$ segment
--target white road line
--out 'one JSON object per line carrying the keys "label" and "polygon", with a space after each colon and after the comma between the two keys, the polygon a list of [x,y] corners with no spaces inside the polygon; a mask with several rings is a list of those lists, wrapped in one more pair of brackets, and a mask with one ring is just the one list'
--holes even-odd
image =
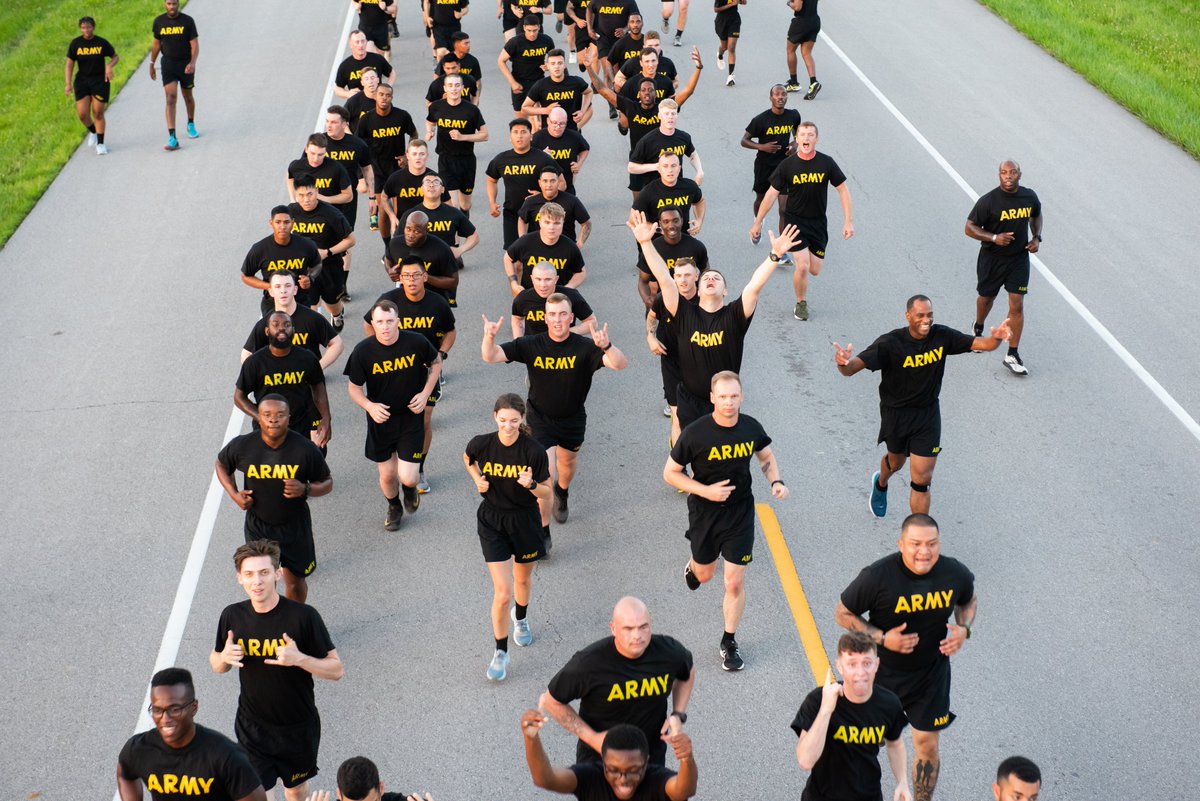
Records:
{"label": "white road line", "polygon": [[[1062,282],[1039,257],[1031,254],[1031,263],[1041,275],[1098,335],[1101,339],[1170,412],[1178,419],[1194,438],[1200,441],[1200,425]],[[974,203],[980,196],[929,141],[838,46],[823,31],[818,35],[850,70],[912,136],[943,170],[964,192]]]}
{"label": "white road line", "polygon": [[[154,672],[174,665],[211,539],[220,505],[225,495],[214,471],[193,537],[192,542],[153,668]],[[331,67],[326,89],[312,131],[323,131],[326,111],[331,102],[336,72],[344,47],[340,44]],[[238,435],[245,419],[244,414],[236,407],[232,410],[222,441],[222,445]],[[147,710],[150,704],[150,688],[148,684],[134,733],[147,730],[153,725]],[[354,9],[350,5],[338,43],[345,43],[352,26]],[[119,793],[114,793],[114,801],[120,801]]]}

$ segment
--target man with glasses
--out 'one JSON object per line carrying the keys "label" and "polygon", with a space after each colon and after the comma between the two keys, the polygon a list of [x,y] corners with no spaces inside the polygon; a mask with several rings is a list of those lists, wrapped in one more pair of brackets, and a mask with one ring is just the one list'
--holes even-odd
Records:
{"label": "man with glasses", "polygon": [[183,668],[172,667],[156,672],[151,681],[151,704],[148,710],[155,728],[134,735],[124,744],[118,760],[117,783],[120,801],[142,801],[144,787],[155,801],[186,795],[201,795],[213,801],[266,801],[267,797],[257,774],[240,748],[219,732],[197,724],[194,720],[198,707],[191,673]]}

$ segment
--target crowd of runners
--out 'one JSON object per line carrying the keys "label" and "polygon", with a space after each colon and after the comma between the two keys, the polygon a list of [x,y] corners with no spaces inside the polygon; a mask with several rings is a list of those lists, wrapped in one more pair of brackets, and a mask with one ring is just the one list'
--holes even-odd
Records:
{"label": "crowd of runners", "polygon": [[[691,136],[679,124],[705,66],[698,46],[685,50],[684,77],[663,46],[683,47],[689,0],[661,3],[661,35],[632,0],[498,0],[496,69],[484,71],[461,24],[469,0],[362,0],[321,131],[310,135],[298,157],[279,166],[290,202],[269,209],[269,235],[247,246],[240,280],[259,293],[261,319],[248,324],[232,401],[253,423],[216,455],[215,475],[244,516],[245,543],[234,554],[236,580],[248,597],[221,613],[210,658],[213,672],[237,672],[241,686],[233,741],[195,722],[197,701],[191,673],[178,667],[152,677],[151,729],[128,740],[118,759],[120,797],[264,799],[280,784],[288,801],[308,799],[322,738],[313,679],[341,679],[344,665],[322,617],[306,600],[318,557],[309,502],[335,490],[325,455],[334,429],[325,373],[341,364],[350,398],[366,415],[365,457],[377,466],[382,530],[420,525],[421,500],[433,490],[424,471],[452,352],[464,371],[517,362],[524,366],[527,394],[501,393],[492,407],[493,428],[461,444],[463,465],[478,492],[477,533],[493,589],[487,680],[502,683],[510,668],[510,647],[534,643],[529,613],[534,566],[552,552],[552,528],[567,524],[588,426],[586,403],[596,372],[624,370],[629,361],[595,310],[634,299],[588,297],[588,261],[623,257],[585,252],[594,225],[585,201],[591,137],[628,137],[629,207],[627,225],[646,322],[645,345],[659,360],[671,439],[661,478],[686,498],[688,554],[679,578],[693,592],[721,574],[724,596],[716,665],[737,672],[747,665],[736,638],[755,541],[754,464],[765,478],[758,497],[786,501],[790,492],[766,429],[742,409],[743,346],[768,279],[783,266],[792,268],[796,321],[810,319],[809,286],[827,258],[829,189],[839,196],[844,241],[854,236],[853,206],[844,170],[818,147],[818,127],[787,104],[799,90],[796,51],[807,69],[809,102],[821,91],[812,55],[821,25],[816,0],[788,0],[793,17],[785,38],[788,80],[768,88],[768,107],[747,123],[740,146],[753,151],[751,243],[759,244],[769,215],[767,254],[735,296],[700,237],[707,221],[703,163]],[[972,570],[941,552],[929,491],[941,443],[939,400],[947,355],[1008,349],[1003,364],[1016,375],[1028,374],[1018,350],[1030,259],[1041,241],[1042,212],[1014,160],[999,166],[999,185],[970,209],[964,234],[980,242],[974,331],[965,333],[934,323],[929,296],[908,297],[902,325],[859,352],[834,344],[834,365],[842,375],[879,371],[881,462],[866,493],[872,515],[886,516],[889,481],[909,463],[909,515],[900,523],[897,552],[860,569],[838,600],[836,669],[803,700],[792,722],[808,800],[882,799],[881,748],[892,771],[894,799],[930,800],[939,778],[939,733],[951,725],[951,658],[970,640],[978,603]],[[584,799],[688,799],[702,786],[686,726],[697,671],[691,651],[674,638],[651,630],[651,612],[640,599],[624,596],[612,610],[611,634],[575,653],[518,722],[533,785]],[[196,21],[170,0],[154,22],[149,74],[164,85],[168,151],[180,149],[175,103],[183,92],[188,137],[197,138],[195,85],[200,48]],[[117,54],[86,16],[66,55],[66,89],[98,155],[107,153],[104,113]],[[480,357],[456,351],[459,276],[466,257],[486,271],[501,265],[512,297],[509,326],[483,313]],[[716,63],[733,87],[743,0],[714,0]],[[371,759],[355,756],[337,770],[337,797],[345,801],[391,799]],[[1036,799],[1042,781],[1036,764],[1017,756],[1001,763],[993,787],[997,801]],[[538,731],[551,719],[578,738],[575,764],[558,768],[543,750]],[[510,93],[512,117],[489,127],[478,105],[484,89]],[[369,304],[356,345],[343,343],[354,261],[354,295]],[[423,97],[396,98],[392,79],[430,70],[432,81]],[[480,244],[479,224],[502,233],[503,253],[468,257]],[[1008,293],[1008,319],[986,332],[986,318],[1001,287]],[[394,50],[398,25],[429,40],[400,57]],[[481,168],[488,212],[471,211]],[[901,732],[912,726],[912,769]]]}

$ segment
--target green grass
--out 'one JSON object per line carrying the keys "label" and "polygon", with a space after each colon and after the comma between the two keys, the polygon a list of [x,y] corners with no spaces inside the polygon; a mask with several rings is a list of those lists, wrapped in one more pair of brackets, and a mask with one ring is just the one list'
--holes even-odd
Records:
{"label": "green grass", "polygon": [[151,22],[163,9],[161,0],[41,0],[37,2],[9,2],[0,14],[0,97],[4,97],[4,110],[0,117],[0,141],[10,143],[0,150],[0,175],[4,175],[5,201],[0,207],[0,247],[4,245],[48,187],[86,134],[74,113],[74,96],[63,96],[64,61],[68,42],[79,34],[77,20],[84,15],[93,16],[97,20],[96,34],[110,40],[120,57],[114,76],[112,99],[141,62],[152,42]]}
{"label": "green grass", "polygon": [[1194,0],[978,0],[1002,18],[1162,134],[1180,145],[1194,157],[1200,158],[1200,5]]}

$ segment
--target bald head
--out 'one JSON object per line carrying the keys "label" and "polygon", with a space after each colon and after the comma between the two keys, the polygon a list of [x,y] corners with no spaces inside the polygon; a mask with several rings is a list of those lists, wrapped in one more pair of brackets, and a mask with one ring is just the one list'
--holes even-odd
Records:
{"label": "bald head", "polygon": [[429,220],[428,215],[421,211],[413,211],[408,216],[408,222],[418,226],[426,226]]}
{"label": "bald head", "polygon": [[651,634],[651,618],[647,607],[641,600],[631,596],[627,596],[620,599],[614,608],[612,621],[610,625],[616,649],[621,656],[628,659],[635,659],[641,656],[650,644]]}
{"label": "bald head", "polygon": [[1000,163],[999,170],[1003,171],[1007,169],[1011,169],[1015,170],[1019,173],[1021,170],[1019,163],[1011,159],[1006,159]]}
{"label": "bald head", "polygon": [[567,119],[567,112],[562,107],[556,106],[551,111],[549,115],[549,120],[552,122],[566,123]]}

